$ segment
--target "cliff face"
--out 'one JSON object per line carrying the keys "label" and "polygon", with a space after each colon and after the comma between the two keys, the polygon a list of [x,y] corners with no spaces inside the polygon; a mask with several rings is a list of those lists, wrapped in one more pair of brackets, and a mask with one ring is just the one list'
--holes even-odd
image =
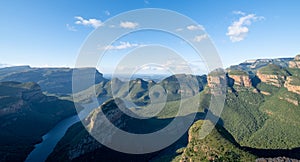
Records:
{"label": "cliff face", "polygon": [[276,75],[268,74],[264,74],[259,71],[258,71],[256,75],[257,75],[257,77],[262,81],[260,82],[264,82],[264,83],[272,85],[277,87],[281,87],[283,85],[284,81],[287,78],[284,76]]}
{"label": "cliff face", "polygon": [[289,61],[289,67],[291,68],[295,68],[299,69],[300,67],[300,55],[298,55],[293,59],[295,60]]}
{"label": "cliff face", "polygon": [[218,76],[208,75],[207,80],[208,87],[212,88],[216,87],[216,86],[221,84],[225,78]]}
{"label": "cliff face", "polygon": [[227,79],[226,75],[225,74],[223,75],[208,75],[207,78],[207,84],[210,89],[210,93],[214,95],[221,95],[225,93],[226,93]]}
{"label": "cliff face", "polygon": [[[116,104],[116,102],[121,105],[123,104],[121,100],[115,99],[117,100],[110,100],[106,102],[100,107],[96,109],[85,119],[83,124],[84,124],[90,133],[91,131],[93,135],[97,135],[97,133],[100,133],[104,131],[105,131],[108,136],[102,137],[106,139],[100,139],[102,140],[109,141],[113,140],[115,132],[114,131],[110,126],[106,125],[105,124],[102,119],[106,118],[117,127],[120,128],[124,128],[126,125],[127,119],[124,114],[118,107]],[[98,149],[104,147],[95,139],[84,129],[80,129],[79,137],[75,137],[79,139],[74,145],[68,148],[67,153],[67,158],[68,160],[72,160],[83,155],[94,151]],[[57,155],[55,154],[62,151],[60,150],[54,150],[53,155]],[[97,132],[97,131],[101,131],[101,132]]]}
{"label": "cliff face", "polygon": [[251,87],[252,85],[250,77],[247,75],[229,75],[231,74],[227,75],[232,79],[233,79],[235,85],[241,86],[244,87]]}
{"label": "cliff face", "polygon": [[298,79],[294,77],[287,77],[287,79],[284,85],[285,89],[286,87],[288,91],[295,93],[300,94],[300,85],[297,85],[293,82]]}

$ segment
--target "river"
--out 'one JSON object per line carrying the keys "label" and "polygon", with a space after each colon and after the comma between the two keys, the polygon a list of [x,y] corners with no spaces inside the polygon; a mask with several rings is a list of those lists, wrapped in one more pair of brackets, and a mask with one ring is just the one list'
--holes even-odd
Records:
{"label": "river", "polygon": [[47,133],[42,137],[42,142],[38,144],[36,144],[34,149],[27,157],[25,161],[26,162],[42,162],[46,160],[47,158],[51,153],[59,141],[64,135],[68,129],[70,127],[74,124],[78,122],[82,119],[86,117],[91,111],[103,103],[106,99],[101,99],[98,103],[95,99],[92,103],[84,104],[84,109],[76,115],[70,117],[61,121],[53,128]]}

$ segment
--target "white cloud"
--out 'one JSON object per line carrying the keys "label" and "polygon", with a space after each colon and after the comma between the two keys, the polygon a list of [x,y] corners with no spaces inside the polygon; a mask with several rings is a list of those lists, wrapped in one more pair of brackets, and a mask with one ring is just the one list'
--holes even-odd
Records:
{"label": "white cloud", "polygon": [[103,48],[103,49],[108,50],[120,50],[130,48],[141,46],[143,46],[135,43],[125,42],[120,42],[120,44],[118,45],[110,45]]}
{"label": "white cloud", "polygon": [[198,35],[194,37],[194,41],[196,42],[200,42],[204,39],[207,39],[208,38],[207,34],[202,34],[204,35]]}
{"label": "white cloud", "polygon": [[84,19],[84,18],[80,16],[77,16],[74,18],[78,20],[75,22],[75,24],[87,26],[91,26],[95,28],[97,28],[103,25],[104,24],[100,21],[102,20],[92,19]]}
{"label": "white cloud", "polygon": [[186,27],[187,29],[192,31],[195,30],[205,30],[205,28],[201,25],[196,25],[198,26],[192,25],[190,25]]}
{"label": "white cloud", "polygon": [[247,35],[249,31],[248,25],[249,27],[252,23],[252,22],[264,19],[263,17],[257,16],[254,14],[249,14],[244,16],[243,16],[239,18],[239,20],[233,22],[228,28],[228,32],[225,34],[228,36],[232,42],[238,42],[244,40]]}
{"label": "white cloud", "polygon": [[125,21],[126,22],[121,22],[120,25],[120,27],[125,28],[132,29],[136,28],[139,24],[135,22]]}
{"label": "white cloud", "polygon": [[247,14],[241,11],[233,11],[233,14],[239,15],[243,15],[243,16]]}
{"label": "white cloud", "polygon": [[77,31],[77,29],[75,27],[68,24],[66,24],[66,28],[70,31]]}

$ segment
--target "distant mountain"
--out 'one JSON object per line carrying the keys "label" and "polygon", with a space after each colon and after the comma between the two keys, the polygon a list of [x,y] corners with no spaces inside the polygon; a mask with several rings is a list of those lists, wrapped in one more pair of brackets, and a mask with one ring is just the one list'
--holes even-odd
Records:
{"label": "distant mountain", "polygon": [[77,114],[73,103],[68,101],[60,100],[58,98],[45,96],[42,92],[40,86],[35,83],[30,82],[26,83],[12,82],[0,82],[0,131],[0,161],[23,161],[33,148],[34,144],[40,142],[42,136],[63,119],[72,115]]}
{"label": "distant mountain", "polygon": [[289,63],[289,61],[291,61],[294,59],[292,58],[278,58],[274,59],[258,59],[248,60],[244,62],[237,65],[233,65],[228,68],[228,69],[235,70],[252,71],[254,71],[262,67],[266,66],[270,64],[274,64],[283,67],[288,67]]}
{"label": "distant mountain", "polygon": [[139,105],[144,105],[149,103],[150,99],[150,95],[164,95],[162,94],[151,94],[151,88],[155,86],[163,87],[163,91],[159,93],[165,93],[168,101],[173,101],[177,100],[181,98],[181,96],[185,97],[189,97],[197,95],[198,93],[202,91],[207,83],[206,79],[206,75],[201,76],[197,76],[186,74],[176,74],[163,79],[159,82],[155,82],[151,80],[147,81],[139,78],[133,80],[127,81],[123,81],[117,78],[113,78],[109,81],[100,83],[86,90],[80,92],[76,94],[76,95],[80,101],[80,98],[85,99],[90,99],[86,96],[91,96],[94,88],[98,98],[105,97],[111,98],[113,97],[120,97],[125,98]]}
{"label": "distant mountain", "polygon": [[5,64],[1,64],[0,62],[0,68],[9,67],[11,65]]}
{"label": "distant mountain", "polygon": [[[28,66],[14,66],[12,67],[0,68],[0,81],[6,81],[29,82],[34,82],[40,85],[42,90],[43,91],[50,94],[61,95],[70,95],[72,92],[72,75],[74,70],[80,71],[82,75],[78,79],[84,79],[88,77],[91,77],[95,75],[95,84],[108,81],[94,68],[82,68],[78,69],[66,68],[32,68]],[[85,89],[89,87],[82,87],[79,91],[80,91]]]}

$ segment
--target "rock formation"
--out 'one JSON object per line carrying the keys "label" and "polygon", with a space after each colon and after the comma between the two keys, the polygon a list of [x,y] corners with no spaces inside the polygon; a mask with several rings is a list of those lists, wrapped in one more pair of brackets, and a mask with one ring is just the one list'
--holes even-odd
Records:
{"label": "rock formation", "polygon": [[258,71],[256,75],[257,75],[257,76],[261,81],[262,82],[266,83],[267,84],[273,85],[277,87],[281,87],[282,85],[282,81],[285,80],[285,76],[273,75],[268,74],[264,74],[259,71]]}
{"label": "rock formation", "polygon": [[229,74],[228,76],[232,79],[233,79],[235,85],[245,87],[251,87],[252,85],[250,77],[247,75],[233,75]]}
{"label": "rock formation", "polygon": [[299,69],[300,67],[300,55],[296,55],[298,56],[295,56],[294,60],[290,61],[289,62],[289,67],[291,68],[295,68]]}
{"label": "rock formation", "polygon": [[295,80],[299,80],[298,78],[290,76],[291,77],[287,77],[287,79],[284,85],[285,89],[286,87],[288,91],[295,93],[300,94],[300,85],[295,84]]}

